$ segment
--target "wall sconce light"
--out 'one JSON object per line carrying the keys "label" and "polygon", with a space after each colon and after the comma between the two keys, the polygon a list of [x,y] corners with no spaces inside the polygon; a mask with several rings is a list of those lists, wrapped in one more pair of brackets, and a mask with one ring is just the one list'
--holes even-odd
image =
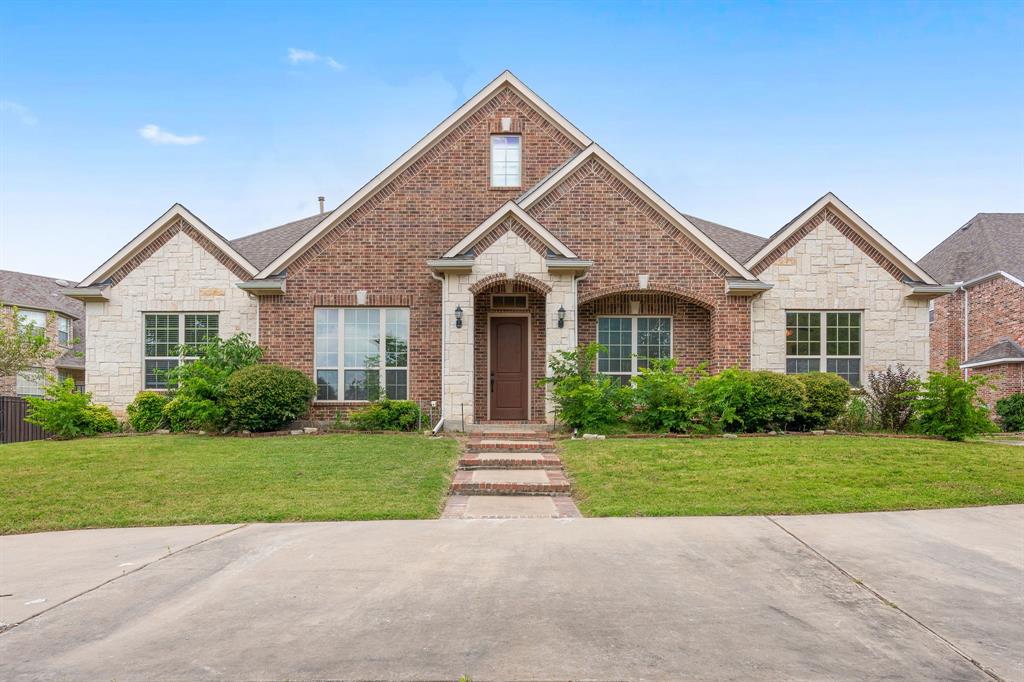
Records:
{"label": "wall sconce light", "polygon": [[561,304],[557,312],[557,324],[558,328],[564,328],[566,312],[563,306]]}
{"label": "wall sconce light", "polygon": [[463,311],[461,306],[457,306],[454,312],[455,316],[455,324],[456,328],[461,328],[463,324]]}

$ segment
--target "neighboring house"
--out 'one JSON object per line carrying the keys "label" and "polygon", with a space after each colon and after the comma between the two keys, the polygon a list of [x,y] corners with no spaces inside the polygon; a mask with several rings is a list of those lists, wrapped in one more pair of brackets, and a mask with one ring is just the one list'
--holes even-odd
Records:
{"label": "neighboring house", "polygon": [[539,383],[553,354],[596,339],[605,346],[597,368],[626,382],[653,357],[674,357],[682,368],[705,362],[713,372],[733,365],[796,372],[833,369],[858,386],[867,372],[900,361],[922,371],[928,364],[927,299],[947,292],[833,194],[826,194],[768,239],[682,214],[511,74],[503,73],[332,212],[228,241],[178,203],[69,292],[87,303],[90,343],[87,358],[89,391],[119,411],[143,388],[162,388],[159,371],[178,362],[172,347],[245,331],[258,338],[268,360],[300,369],[316,381],[318,390],[311,417],[327,420],[372,398],[377,386],[389,397],[438,402],[449,428],[491,420],[551,420],[551,404]]}
{"label": "neighboring house", "polygon": [[0,377],[0,395],[41,395],[45,377],[50,374],[61,379],[72,378],[79,387],[84,385],[85,341],[84,304],[61,293],[73,284],[66,280],[10,271],[0,270],[0,305],[5,308],[17,307],[21,322],[39,328],[52,340],[57,353],[55,357],[44,361],[34,370],[23,372],[16,377]]}
{"label": "neighboring house", "polygon": [[955,292],[933,301],[931,328],[931,367],[939,370],[950,357],[959,361],[966,374],[976,373],[990,376],[994,386],[985,396],[990,400],[1024,390],[1024,256],[1024,213],[980,213],[920,259],[919,264],[940,281],[955,286]]}

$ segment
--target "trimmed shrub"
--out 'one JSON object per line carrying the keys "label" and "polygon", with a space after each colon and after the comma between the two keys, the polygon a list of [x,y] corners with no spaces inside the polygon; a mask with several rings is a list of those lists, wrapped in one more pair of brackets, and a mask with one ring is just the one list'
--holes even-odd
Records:
{"label": "trimmed shrub", "polygon": [[415,402],[406,400],[392,400],[384,398],[350,414],[350,421],[355,428],[361,430],[402,431],[410,431],[415,430],[423,423],[421,410]]}
{"label": "trimmed shrub", "polygon": [[838,416],[833,422],[833,427],[840,431],[857,433],[867,431],[871,425],[867,405],[863,398],[856,396],[850,400],[843,413]]}
{"label": "trimmed shrub", "polygon": [[898,432],[905,431],[912,417],[920,381],[914,371],[899,363],[881,372],[869,372],[864,395],[871,421],[882,430]]}
{"label": "trimmed shrub", "polygon": [[[220,430],[229,426],[229,415],[223,404],[223,399],[229,377],[242,368],[253,366],[262,356],[263,350],[245,333],[240,333],[226,340],[217,339],[205,347],[197,360],[179,365],[166,373],[167,382],[171,389],[171,399],[162,412],[170,428],[175,431],[196,430]],[[184,348],[180,350],[192,353],[196,351]]]}
{"label": "trimmed shrub", "polygon": [[541,381],[552,385],[551,396],[557,418],[570,428],[591,432],[603,432],[621,423],[632,408],[632,390],[627,386],[623,386],[610,377],[595,373],[597,355],[604,348],[599,344],[593,342],[585,346],[580,346],[573,352],[559,351],[550,360],[551,376]]}
{"label": "trimmed shrub", "polygon": [[1024,393],[1017,393],[997,400],[995,407],[996,412],[999,417],[1003,430],[1008,431],[1024,431]]}
{"label": "trimmed shrub", "polygon": [[153,431],[162,427],[166,422],[163,411],[170,399],[164,394],[151,391],[142,391],[136,395],[135,400],[126,407],[128,421],[134,431],[142,433]]}
{"label": "trimmed shrub", "polygon": [[310,378],[300,371],[271,364],[258,364],[241,368],[231,374],[227,381],[223,396],[223,403],[227,420],[238,429],[253,431],[268,431],[276,429],[305,414],[316,391],[316,387]]}
{"label": "trimmed shrub", "polygon": [[944,371],[931,371],[923,385],[915,406],[916,412],[915,427],[923,433],[942,436],[948,440],[957,441],[983,433],[998,430],[988,417],[987,406],[978,399],[978,389],[989,382],[982,375],[974,375],[964,381],[956,359],[950,359]]}
{"label": "trimmed shrub", "polygon": [[850,400],[851,391],[849,383],[839,375],[832,373],[813,372],[803,374],[793,375],[804,387],[806,394],[806,402],[803,412],[796,421],[797,425],[807,430],[820,429],[831,425],[833,421],[843,413]]}
{"label": "trimmed shrub", "polygon": [[803,386],[795,377],[768,371],[749,371],[732,368],[715,375],[701,379],[697,384],[696,389],[704,424],[709,431],[753,432],[783,429],[801,414],[804,406],[805,394]]}
{"label": "trimmed shrub", "polygon": [[676,361],[671,359],[651,360],[648,368],[643,368],[635,379],[633,395],[637,411],[630,418],[631,423],[640,430],[656,432],[687,432],[703,430],[703,426],[699,423],[700,407],[695,386],[697,381],[707,375],[705,365],[675,373]]}
{"label": "trimmed shrub", "polygon": [[107,406],[91,404],[91,394],[76,392],[74,381],[69,378],[62,382],[52,379],[48,381],[44,387],[44,397],[31,397],[25,398],[29,405],[26,421],[40,426],[48,432],[65,439],[94,435],[98,433],[118,431],[119,427],[118,422]]}

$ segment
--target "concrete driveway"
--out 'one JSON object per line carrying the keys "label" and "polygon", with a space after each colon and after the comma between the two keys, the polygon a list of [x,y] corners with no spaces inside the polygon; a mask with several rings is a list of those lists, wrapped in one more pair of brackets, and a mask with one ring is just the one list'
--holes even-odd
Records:
{"label": "concrete driveway", "polygon": [[0,593],[0,619],[21,623],[0,635],[0,679],[455,679],[464,674],[475,679],[924,679],[959,680],[1024,679],[1024,506],[953,510],[795,517],[366,522],[73,532],[0,538]]}

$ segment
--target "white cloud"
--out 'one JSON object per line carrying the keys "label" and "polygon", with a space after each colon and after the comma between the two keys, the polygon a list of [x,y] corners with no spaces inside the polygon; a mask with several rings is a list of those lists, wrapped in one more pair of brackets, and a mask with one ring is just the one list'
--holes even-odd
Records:
{"label": "white cloud", "polygon": [[153,144],[160,145],[195,145],[205,140],[204,136],[198,135],[180,136],[164,130],[154,124],[148,124],[137,130],[139,135]]}
{"label": "white cloud", "polygon": [[293,65],[297,65],[305,63],[323,63],[333,70],[338,71],[344,70],[345,66],[337,61],[332,57],[318,54],[312,51],[298,48],[288,48],[287,57],[288,62]]}
{"label": "white cloud", "polygon": [[29,126],[34,126],[39,122],[34,114],[25,106],[15,102],[3,99],[0,103],[0,113],[9,114],[19,119],[22,124]]}

